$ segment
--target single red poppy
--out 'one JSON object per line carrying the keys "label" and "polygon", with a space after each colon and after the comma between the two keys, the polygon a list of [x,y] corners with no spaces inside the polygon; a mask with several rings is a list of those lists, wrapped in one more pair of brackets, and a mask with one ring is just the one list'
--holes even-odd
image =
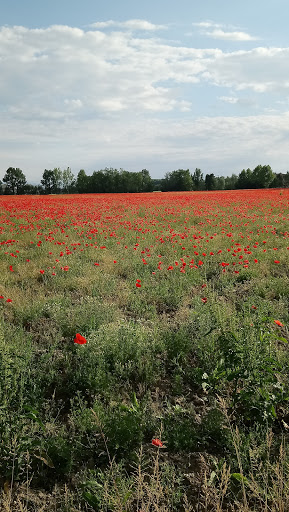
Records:
{"label": "single red poppy", "polygon": [[153,445],[159,448],[163,447],[163,443],[157,438],[152,440],[152,445]]}
{"label": "single red poppy", "polygon": [[77,333],[75,339],[74,338],[74,343],[79,344],[86,344],[87,342],[87,341],[81,334]]}
{"label": "single red poppy", "polygon": [[283,326],[283,324],[278,320],[274,320],[274,323],[278,325],[279,326]]}

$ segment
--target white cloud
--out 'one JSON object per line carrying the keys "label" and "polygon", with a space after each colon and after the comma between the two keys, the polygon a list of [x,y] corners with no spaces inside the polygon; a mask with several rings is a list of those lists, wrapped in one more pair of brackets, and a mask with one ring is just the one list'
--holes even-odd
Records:
{"label": "white cloud", "polygon": [[[200,167],[204,170],[225,175],[234,172],[240,172],[243,167],[253,167],[259,163],[269,163],[274,170],[286,169],[288,161],[288,139],[289,111],[282,115],[268,115],[240,117],[200,117],[192,121],[179,120],[173,119],[169,122],[153,117],[149,119],[129,116],[124,123],[122,118],[107,119],[79,120],[75,119],[61,123],[52,119],[45,123],[36,118],[29,123],[26,130],[21,132],[18,126],[19,121],[8,116],[4,116],[5,128],[0,144],[3,170],[11,165],[18,166],[29,173],[34,169],[36,176],[42,173],[44,168],[63,167],[71,166],[76,174],[81,167],[89,171],[106,166],[124,167],[130,170],[138,170],[145,167],[151,170],[154,176],[162,176],[165,170]],[[13,153],[13,162],[7,149],[12,140],[17,149]],[[7,148],[2,152],[2,145]],[[41,167],[38,162],[43,162]]]}
{"label": "white cloud", "polygon": [[90,25],[91,27],[99,29],[104,29],[113,27],[122,29],[126,29],[136,31],[151,31],[162,30],[168,28],[164,25],[157,25],[145,20],[137,19],[133,19],[122,22],[111,20],[106,21],[102,22],[96,22]]}
{"label": "white cloud", "polygon": [[[277,152],[272,150],[272,144],[278,149],[281,161],[286,162],[289,114],[278,115],[267,110],[267,116],[244,117],[196,117],[194,105],[206,103],[204,85],[216,86],[216,98],[228,104],[227,109],[236,104],[246,107],[253,101],[242,96],[263,92],[276,92],[287,101],[289,93],[289,74],[288,70],[289,48],[254,48],[248,51],[225,52],[217,48],[194,48],[155,38],[153,33],[142,37],[130,31],[104,31],[100,27],[85,31],[78,28],[56,25],[43,29],[30,29],[23,27],[1,27],[0,32],[0,129],[1,133],[0,148],[2,170],[12,165],[28,170],[42,172],[42,167],[73,165],[90,169],[100,165],[135,166],[168,169],[178,166],[207,165],[214,169],[223,162],[228,171],[234,158],[239,163],[246,154],[249,162],[259,154],[268,160],[270,156],[277,161]],[[220,97],[219,87],[228,88],[228,95],[223,90]],[[239,90],[250,91],[245,93],[238,95]]]}
{"label": "white cloud", "polygon": [[[201,29],[202,34],[212,38],[217,39],[231,41],[252,41],[260,39],[238,29],[238,27],[228,26],[210,21],[204,21],[206,22],[193,23],[193,25]],[[203,30],[208,29],[210,30]]]}
{"label": "white cloud", "polygon": [[247,108],[248,107],[255,107],[258,105],[257,104],[256,100],[252,97],[247,97],[241,96],[243,97],[231,96],[221,96],[217,98],[219,100],[226,103],[233,105],[238,105],[238,106]]}
{"label": "white cloud", "polygon": [[227,103],[234,104],[238,103],[239,99],[237,97],[227,96],[222,96],[217,98],[222,101]]}
{"label": "white cloud", "polygon": [[227,31],[227,32],[221,29],[213,29],[215,30],[205,32],[206,35],[211,37],[215,39],[229,40],[232,41],[253,41],[259,39],[257,38],[252,36],[247,33],[240,31]]}
{"label": "white cloud", "polygon": [[246,51],[242,51],[223,53],[218,54],[215,59],[211,59],[207,64],[207,69],[203,76],[210,82],[227,87],[232,87],[238,90],[250,89],[258,93],[274,91],[288,95],[289,85],[289,73],[288,68],[289,48],[265,48],[261,47]]}

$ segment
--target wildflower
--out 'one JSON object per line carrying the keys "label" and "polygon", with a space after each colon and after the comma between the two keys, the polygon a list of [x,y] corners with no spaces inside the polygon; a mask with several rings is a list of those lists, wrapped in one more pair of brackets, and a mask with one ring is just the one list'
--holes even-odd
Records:
{"label": "wildflower", "polygon": [[163,443],[157,438],[152,440],[152,445],[157,446],[155,447],[161,448],[163,447]]}
{"label": "wildflower", "polygon": [[252,305],[251,308],[255,310],[258,308],[254,305]]}
{"label": "wildflower", "polygon": [[40,270],[40,273],[43,274],[46,272],[44,270]]}
{"label": "wildflower", "polygon": [[281,327],[284,325],[278,320],[274,320],[274,323]]}
{"label": "wildflower", "polygon": [[74,343],[79,344],[86,344],[87,342],[87,341],[81,334],[77,333],[75,338],[74,339]]}
{"label": "wildflower", "polygon": [[206,301],[209,300],[205,297],[204,297],[201,299],[204,304],[208,302]]}
{"label": "wildflower", "polygon": [[13,300],[9,298],[5,301],[8,303],[11,303],[12,301]]}
{"label": "wildflower", "polygon": [[279,264],[281,262],[278,260],[274,260],[275,265],[276,264]]}

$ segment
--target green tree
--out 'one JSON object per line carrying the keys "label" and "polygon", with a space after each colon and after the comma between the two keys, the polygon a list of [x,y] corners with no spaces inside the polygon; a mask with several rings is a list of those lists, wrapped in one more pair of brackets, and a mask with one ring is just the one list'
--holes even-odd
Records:
{"label": "green tree", "polygon": [[243,169],[239,175],[237,183],[237,188],[241,189],[252,188],[253,186],[252,172],[250,168],[246,169],[248,170]]}
{"label": "green tree", "polygon": [[215,180],[215,190],[224,190],[225,188],[225,178],[221,176],[222,177],[216,177]]}
{"label": "green tree", "polygon": [[148,170],[144,169],[141,172],[141,191],[144,192],[152,192],[154,188],[153,181]]}
{"label": "green tree", "polygon": [[78,193],[85,193],[90,192],[90,176],[87,176],[85,170],[81,169],[78,174],[77,176],[76,183],[76,188]]}
{"label": "green tree", "polygon": [[193,188],[193,190],[197,191],[204,190],[205,186],[204,180],[203,178],[203,174],[199,168],[196,168],[192,176]]}
{"label": "green tree", "polygon": [[270,187],[275,188],[285,188],[289,187],[289,173],[287,170],[287,173],[279,173],[275,174],[274,180],[271,182]]}
{"label": "green tree", "polygon": [[225,178],[225,189],[228,190],[233,190],[237,188],[238,177],[236,174],[232,174],[232,175]]}
{"label": "green tree", "polygon": [[45,169],[42,176],[41,183],[44,189],[44,193],[46,194],[50,194],[56,191],[56,181],[55,174],[53,170],[49,170]]}
{"label": "green tree", "polygon": [[3,176],[3,181],[6,185],[5,189],[5,193],[12,194],[19,194],[23,193],[25,188],[26,182],[26,178],[24,174],[21,169],[9,167],[6,172],[4,178]]}
{"label": "green tree", "polygon": [[26,184],[25,187],[24,192],[25,190],[25,194],[30,195],[34,195],[43,193],[43,190],[41,186],[39,185]]}
{"label": "green tree", "polygon": [[65,168],[62,172],[62,184],[63,192],[67,193],[71,193],[72,192],[75,185],[75,179],[74,175],[71,170],[68,166],[66,170]]}
{"label": "green tree", "polygon": [[193,186],[192,177],[191,177],[189,169],[186,170],[180,169],[167,173],[166,173],[165,177],[162,182],[162,190],[167,191],[188,191],[192,190]]}
{"label": "green tree", "polygon": [[252,183],[255,189],[256,188],[265,188],[269,187],[272,182],[273,182],[275,175],[270,166],[270,165],[259,165],[253,170],[252,175]]}
{"label": "green tree", "polygon": [[212,173],[210,174],[206,174],[205,179],[205,189],[209,191],[217,189],[216,188],[216,179],[214,174]]}
{"label": "green tree", "polygon": [[54,177],[54,182],[53,193],[57,193],[61,192],[62,186],[63,173],[62,172],[60,168],[55,168],[53,169]]}

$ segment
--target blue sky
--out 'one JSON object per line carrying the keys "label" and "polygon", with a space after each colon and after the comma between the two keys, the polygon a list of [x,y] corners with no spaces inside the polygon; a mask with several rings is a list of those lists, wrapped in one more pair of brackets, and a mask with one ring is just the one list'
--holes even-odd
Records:
{"label": "blue sky", "polygon": [[270,164],[277,173],[288,170],[289,102],[289,39],[287,26],[289,6],[286,0],[233,2],[228,0],[205,0],[201,3],[190,0],[169,1],[160,0],[141,2],[134,0],[100,2],[96,0],[51,0],[46,3],[32,0],[10,0],[1,6],[0,35],[0,180],[9,166],[20,167],[30,181],[39,182],[44,169],[70,166],[75,174],[83,167],[88,173],[107,166],[136,171],[147,168],[155,179],[174,169],[200,167],[203,171],[225,176],[259,164]]}

